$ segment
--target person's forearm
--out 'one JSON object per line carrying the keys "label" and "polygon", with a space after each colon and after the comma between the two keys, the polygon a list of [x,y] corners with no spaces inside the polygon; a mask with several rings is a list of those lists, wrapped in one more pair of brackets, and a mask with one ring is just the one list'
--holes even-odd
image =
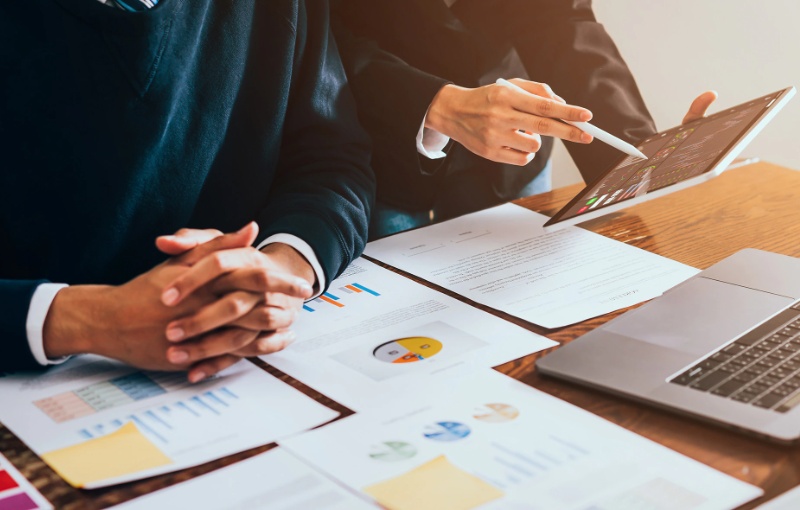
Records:
{"label": "person's forearm", "polygon": [[101,304],[107,301],[105,297],[113,287],[105,286],[82,285],[65,288],[56,295],[44,323],[43,337],[45,354],[49,358],[55,358],[91,352],[98,353],[97,344],[104,341],[112,341],[108,336],[109,332],[102,330],[102,324],[108,323],[105,316],[107,312]]}
{"label": "person's forearm", "polygon": [[451,84],[445,84],[437,93],[432,100],[425,119],[425,128],[433,129],[447,136],[451,136],[449,122],[454,116],[452,111],[454,102],[464,88]]}

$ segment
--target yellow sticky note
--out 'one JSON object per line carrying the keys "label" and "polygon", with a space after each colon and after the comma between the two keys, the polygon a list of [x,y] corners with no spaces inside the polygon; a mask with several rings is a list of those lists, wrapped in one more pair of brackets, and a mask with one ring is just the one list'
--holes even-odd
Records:
{"label": "yellow sticky note", "polygon": [[115,432],[68,447],[46,453],[42,457],[58,474],[74,487],[80,488],[92,483],[170,464],[172,460],[138,430],[134,423],[127,423]]}
{"label": "yellow sticky note", "polygon": [[377,502],[391,510],[440,510],[444,508],[451,510],[469,510],[504,496],[503,492],[479,478],[455,466],[443,455],[400,476],[366,487],[363,491],[373,497]]}

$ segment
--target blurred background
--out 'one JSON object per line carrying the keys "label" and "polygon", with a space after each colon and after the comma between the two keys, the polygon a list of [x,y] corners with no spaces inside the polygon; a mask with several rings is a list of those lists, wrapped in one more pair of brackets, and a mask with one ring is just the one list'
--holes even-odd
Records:
{"label": "blurred background", "polygon": [[[693,98],[705,90],[714,89],[721,95],[713,110],[728,107],[791,85],[800,88],[800,0],[771,0],[760,2],[749,0],[675,0],[652,2],[637,0],[594,0],[593,5],[598,20],[605,25],[631,69],[660,131],[679,124]],[[800,95],[798,94],[742,153],[791,168],[800,169]],[[581,182],[581,177],[561,142],[555,147],[553,188]]]}

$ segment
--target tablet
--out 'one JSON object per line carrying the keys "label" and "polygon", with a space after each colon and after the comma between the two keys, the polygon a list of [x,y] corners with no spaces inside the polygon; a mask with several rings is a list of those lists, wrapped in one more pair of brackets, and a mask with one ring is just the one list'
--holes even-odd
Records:
{"label": "tablet", "polygon": [[671,193],[705,181],[721,173],[727,168],[746,146],[792,97],[796,91],[793,86],[694,121],[656,134],[640,142],[637,148],[649,157],[647,161],[627,155],[581,192],[544,225],[545,230],[549,231],[584,222],[644,201]]}

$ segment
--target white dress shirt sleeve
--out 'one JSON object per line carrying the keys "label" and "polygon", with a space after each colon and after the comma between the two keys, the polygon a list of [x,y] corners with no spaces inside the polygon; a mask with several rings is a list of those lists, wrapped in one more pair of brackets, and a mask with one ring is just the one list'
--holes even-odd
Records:
{"label": "white dress shirt sleeve", "polygon": [[43,332],[45,320],[54,299],[59,291],[68,286],[65,284],[58,284],[48,283],[39,285],[32,296],[26,321],[26,332],[30,349],[35,359],[40,365],[45,366],[63,363],[68,357],[56,359],[48,359],[45,354],[43,342]]}
{"label": "white dress shirt sleeve", "polygon": [[326,285],[325,276],[318,259],[314,251],[309,244],[294,235],[288,234],[276,234],[267,238],[257,246],[259,250],[268,244],[277,243],[282,243],[290,246],[300,253],[310,264],[316,276],[316,281],[313,285],[314,291],[314,295],[309,300],[318,297],[322,292]]}
{"label": "white dress shirt sleeve", "polygon": [[427,114],[423,119],[416,138],[416,144],[419,154],[430,159],[440,159],[446,157],[446,153],[442,151],[450,141],[449,137],[433,129],[424,127]]}

